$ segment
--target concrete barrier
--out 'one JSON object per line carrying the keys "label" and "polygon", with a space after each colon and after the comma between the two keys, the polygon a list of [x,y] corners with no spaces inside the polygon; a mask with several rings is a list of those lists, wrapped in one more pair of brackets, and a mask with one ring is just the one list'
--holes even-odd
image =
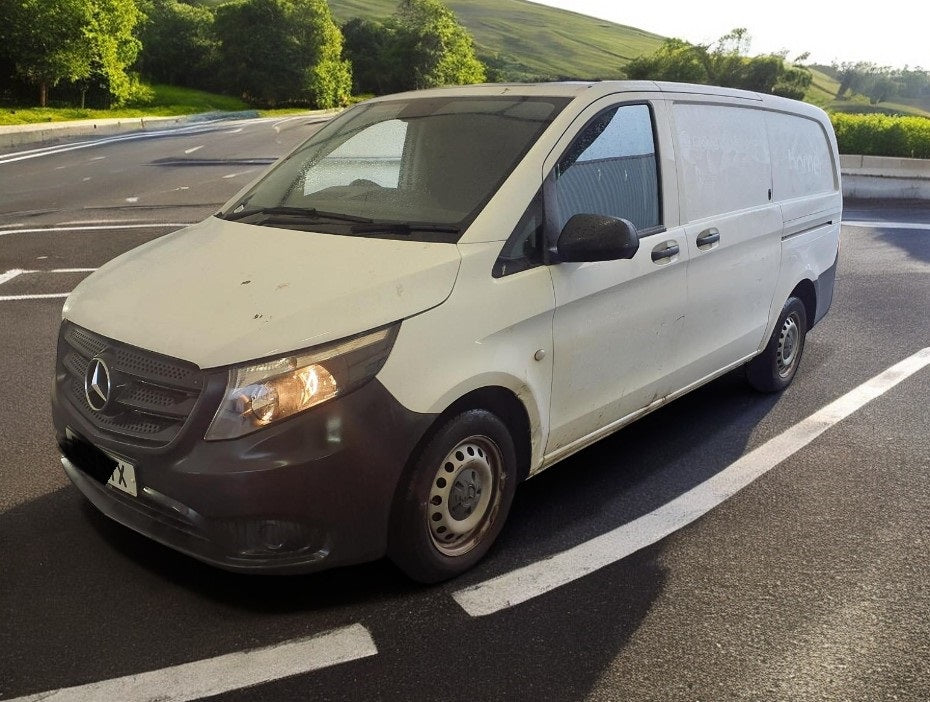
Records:
{"label": "concrete barrier", "polygon": [[840,162],[844,197],[852,198],[873,199],[901,199],[930,200],[930,160],[856,155],[841,155]]}
{"label": "concrete barrier", "polygon": [[189,121],[189,116],[157,117],[86,120],[19,125],[0,126],[0,149],[10,149],[32,144],[47,143],[66,138],[90,136],[104,136],[163,128],[180,125]]}

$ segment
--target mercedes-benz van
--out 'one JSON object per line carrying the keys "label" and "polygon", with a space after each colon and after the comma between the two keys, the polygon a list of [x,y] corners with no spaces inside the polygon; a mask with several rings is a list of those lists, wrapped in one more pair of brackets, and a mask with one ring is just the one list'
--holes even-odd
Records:
{"label": "mercedes-benz van", "polygon": [[304,572],[388,556],[413,578],[434,582],[461,573],[482,558],[502,528],[518,483],[681,395],[741,365],[751,385],[765,392],[786,388],[799,367],[806,335],[831,306],[842,214],[836,140],[825,113],[810,105],[766,95],[711,87],[647,82],[461,86],[372,99],[341,113],[207,220],[145,244],[111,261],[81,283],[64,303],[52,410],[64,467],[71,480],[108,517],[212,565],[241,571]]}

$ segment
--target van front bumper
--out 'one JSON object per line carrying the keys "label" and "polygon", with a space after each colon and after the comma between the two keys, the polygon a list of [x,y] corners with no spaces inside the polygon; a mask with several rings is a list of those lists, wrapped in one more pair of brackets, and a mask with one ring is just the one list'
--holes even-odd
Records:
{"label": "van front bumper", "polygon": [[[69,478],[101,512],[118,522],[172,548],[216,566],[235,571],[278,573],[307,572],[377,559],[385,554],[394,493],[409,457],[435,416],[408,411],[375,379],[358,390],[252,434],[234,440],[206,441],[201,437],[212,416],[210,401],[201,404],[177,440],[162,449],[148,449],[122,443],[89,423],[62,392],[53,394],[53,416],[64,469]],[[136,497],[94,479],[87,444],[133,466],[137,484]],[[208,386],[205,395],[216,397]]]}

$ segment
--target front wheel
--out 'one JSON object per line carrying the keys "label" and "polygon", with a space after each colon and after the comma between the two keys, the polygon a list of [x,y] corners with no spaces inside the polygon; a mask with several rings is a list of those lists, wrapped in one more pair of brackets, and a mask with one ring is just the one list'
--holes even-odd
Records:
{"label": "front wheel", "polygon": [[786,388],[792,381],[797,371],[804,348],[808,326],[806,309],[802,301],[795,297],[790,297],[785,304],[765,350],[746,365],[746,377],[752,387],[762,392],[777,392]]}
{"label": "front wheel", "polygon": [[513,439],[506,425],[494,414],[485,410],[476,409],[464,412],[443,425],[422,450],[405,476],[398,495],[389,543],[390,558],[411,578],[426,583],[438,582],[455,576],[470,568],[483,557],[501,530],[512,503],[516,485],[516,454]]}

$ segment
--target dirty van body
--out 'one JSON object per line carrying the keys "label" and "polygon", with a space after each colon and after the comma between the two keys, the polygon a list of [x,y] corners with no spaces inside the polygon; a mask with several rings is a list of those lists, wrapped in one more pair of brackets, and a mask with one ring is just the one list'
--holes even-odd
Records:
{"label": "dirty van body", "polygon": [[796,374],[807,334],[831,304],[839,240],[841,201],[836,140],[825,113],[810,105],[770,96],[706,86],[645,82],[470,86],[386,96],[345,111],[203,222],[150,242],[109,262],[77,287],[63,307],[52,409],[65,472],[88,499],[110,518],[178,550],[225,569],[252,572],[306,572],[388,556],[414,579],[432,583],[462,573],[483,557],[501,529],[518,483],[705,382],[743,365],[749,383],[765,393],[783,390]]}

